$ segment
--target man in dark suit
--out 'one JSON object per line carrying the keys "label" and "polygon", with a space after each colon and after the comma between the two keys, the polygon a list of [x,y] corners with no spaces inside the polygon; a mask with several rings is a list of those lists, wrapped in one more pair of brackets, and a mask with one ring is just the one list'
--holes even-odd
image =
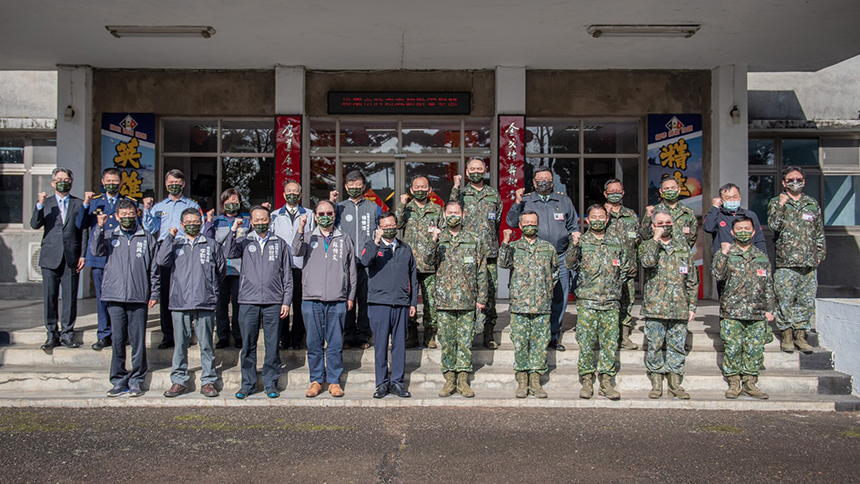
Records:
{"label": "man in dark suit", "polygon": [[[45,323],[47,331],[47,339],[41,349],[51,349],[61,344],[69,348],[80,347],[74,340],[74,325],[76,317],[79,274],[85,264],[86,238],[82,237],[84,230],[77,227],[75,221],[79,212],[83,209],[82,200],[69,194],[73,181],[73,172],[66,168],[58,167],[53,170],[51,184],[56,194],[50,198],[45,192],[38,193],[38,200],[30,222],[31,229],[39,229],[44,227],[39,264],[42,269],[45,304]],[[58,329],[58,308],[59,290],[62,285],[63,303],[61,323],[61,333]]]}

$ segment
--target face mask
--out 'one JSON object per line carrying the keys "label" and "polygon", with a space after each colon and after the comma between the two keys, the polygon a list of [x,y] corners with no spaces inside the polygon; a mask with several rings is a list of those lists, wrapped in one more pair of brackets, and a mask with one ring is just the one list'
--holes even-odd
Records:
{"label": "face mask", "polygon": [[610,203],[616,204],[621,202],[623,198],[623,194],[621,193],[609,193],[606,197],[607,201]]}
{"label": "face mask", "polygon": [[334,216],[328,215],[322,215],[324,216],[319,216],[317,217],[317,221],[318,225],[324,228],[326,228],[331,227],[334,223]]}
{"label": "face mask", "polygon": [[422,201],[426,199],[428,195],[428,191],[426,190],[414,190],[412,193],[413,198],[419,201]]}
{"label": "face mask", "polygon": [[71,182],[65,181],[59,181],[55,183],[55,188],[57,192],[62,193],[67,193],[70,191],[71,187]]}
{"label": "face mask", "polygon": [[136,226],[136,217],[120,217],[119,223],[122,228],[127,231],[133,230]]}
{"label": "face mask", "polygon": [[445,220],[449,227],[455,227],[461,224],[461,216],[451,215],[447,216]]}
{"label": "face mask", "polygon": [[751,231],[738,231],[736,232],[735,233],[735,239],[740,243],[747,243],[751,240],[753,236],[753,232]]}
{"label": "face mask", "polygon": [[792,193],[796,194],[801,192],[805,185],[805,181],[791,181],[786,184],[788,190]]}
{"label": "face mask", "polygon": [[553,182],[549,180],[540,180],[535,182],[535,186],[537,191],[542,193],[546,193],[552,191],[553,187]]}
{"label": "face mask", "polygon": [[233,214],[238,212],[240,208],[240,204],[236,203],[225,203],[224,208],[225,212]]}
{"label": "face mask", "polygon": [[662,226],[663,232],[663,236],[671,238],[673,234],[673,226],[671,225],[664,225],[666,226]]}
{"label": "face mask", "polygon": [[173,195],[177,195],[181,193],[183,189],[183,185],[181,184],[171,184],[166,187],[169,194]]}
{"label": "face mask", "polygon": [[740,207],[740,203],[742,203],[738,200],[734,200],[736,201],[725,201],[724,200],[723,205],[726,210],[730,212],[737,212],[737,211]]}
{"label": "face mask", "polygon": [[589,220],[589,225],[590,229],[597,231],[601,231],[605,229],[608,223],[604,220]]}
{"label": "face mask", "polygon": [[110,195],[114,196],[115,195],[119,192],[120,186],[119,184],[104,184],[105,191]]}
{"label": "face mask", "polygon": [[383,229],[383,233],[382,234],[383,238],[390,240],[395,238],[396,236],[397,230],[398,229],[395,228],[391,229]]}
{"label": "face mask", "polygon": [[676,201],[679,197],[679,190],[664,190],[662,193],[662,198],[668,202],[672,202]]}
{"label": "face mask", "polygon": [[538,232],[538,226],[534,225],[529,225],[527,226],[523,226],[522,228],[522,232],[525,236],[529,236],[530,237],[535,236]]}
{"label": "face mask", "polygon": [[183,226],[185,233],[193,237],[198,235],[200,232],[201,228],[201,224],[188,224]]}
{"label": "face mask", "polygon": [[269,230],[269,224],[267,223],[262,223],[260,224],[255,224],[254,223],[253,228],[256,233],[261,236],[265,235]]}
{"label": "face mask", "polygon": [[468,177],[470,181],[474,183],[478,183],[484,180],[484,173],[477,172],[473,172],[468,174]]}
{"label": "face mask", "polygon": [[348,187],[347,192],[350,198],[357,198],[361,196],[364,191],[363,188],[349,188]]}
{"label": "face mask", "polygon": [[285,196],[285,200],[287,204],[292,205],[297,205],[299,201],[299,195],[297,194],[286,194]]}

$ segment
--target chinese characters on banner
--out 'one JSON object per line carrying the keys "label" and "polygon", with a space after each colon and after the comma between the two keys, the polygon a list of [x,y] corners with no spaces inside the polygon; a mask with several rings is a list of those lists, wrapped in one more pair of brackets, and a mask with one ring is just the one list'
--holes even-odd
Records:
{"label": "chinese characters on banner", "polygon": [[[518,188],[524,187],[525,135],[525,116],[500,115],[498,124],[499,134],[498,152],[499,156],[499,190],[503,205],[503,214],[507,214],[515,200],[515,193]],[[505,217],[501,218],[500,231],[509,228],[515,229],[512,239],[519,238],[519,229],[515,227],[508,227]]]}
{"label": "chinese characters on banner", "polygon": [[102,169],[115,168],[121,172],[122,187],[120,194],[139,200],[145,197],[153,197],[155,185],[155,115],[150,113],[103,113],[102,120],[101,165]]}
{"label": "chinese characters on banner", "polygon": [[301,183],[301,151],[302,129],[302,115],[294,115],[290,116],[276,116],[276,130],[275,191],[275,202],[274,207],[281,207],[285,202],[283,191],[284,183],[288,180],[293,180]]}

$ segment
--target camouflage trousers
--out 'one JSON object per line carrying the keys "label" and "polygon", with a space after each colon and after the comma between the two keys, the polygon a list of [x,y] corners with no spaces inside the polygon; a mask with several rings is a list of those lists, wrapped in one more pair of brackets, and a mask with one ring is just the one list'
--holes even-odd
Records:
{"label": "camouflage trousers", "polygon": [[487,258],[488,282],[488,299],[484,310],[476,310],[475,327],[475,334],[481,333],[485,324],[495,325],[497,321],[496,302],[496,298],[498,279],[498,269],[497,258]]}
{"label": "camouflage trousers", "polygon": [[473,329],[474,325],[475,311],[469,310],[436,310],[438,332],[437,336],[441,349],[441,371],[472,372],[472,352],[471,348],[474,337]]}
{"label": "camouflage trousers", "polygon": [[547,348],[550,338],[550,314],[526,314],[512,313],[510,335],[514,350],[514,370],[518,372],[523,371],[545,374],[547,370]]}
{"label": "camouflage trousers", "polygon": [[622,292],[621,296],[619,313],[620,325],[632,328],[634,327],[634,323],[632,319],[632,311],[635,300],[636,277],[634,276],[627,280],[622,287]]}
{"label": "camouflage trousers", "polygon": [[[418,283],[423,300],[422,313],[422,322],[425,329],[436,325],[435,292],[435,273],[425,273],[417,272]],[[415,317],[410,317],[408,324],[410,328],[417,328],[419,324],[418,321],[418,313]]]}
{"label": "camouflage trousers", "polygon": [[774,272],[774,289],[777,301],[776,321],[778,329],[783,330],[790,328],[805,330],[811,330],[811,320],[814,314],[815,306],[815,300],[818,286],[816,269],[808,268],[777,268]]}
{"label": "camouflage trousers", "polygon": [[[685,348],[687,333],[687,322],[682,320],[652,319],[648,318],[645,323],[645,334],[648,346],[645,361],[647,370],[652,373],[666,374],[670,373],[682,375],[684,371],[684,364],[686,355]],[[666,346],[666,353],[664,358],[662,348],[665,340]]]}
{"label": "camouflage trousers", "polygon": [[771,341],[773,336],[766,321],[725,319],[720,320],[720,335],[724,343],[724,349],[723,372],[725,376],[742,375],[758,375],[764,359],[763,353],[765,344]]}
{"label": "camouflage trousers", "polygon": [[599,342],[599,360],[596,368],[598,373],[612,376],[616,375],[616,355],[618,347],[619,329],[619,309],[602,310],[592,309],[577,306],[576,340],[579,347],[578,370],[579,375],[595,373],[595,358],[594,349],[595,343]]}

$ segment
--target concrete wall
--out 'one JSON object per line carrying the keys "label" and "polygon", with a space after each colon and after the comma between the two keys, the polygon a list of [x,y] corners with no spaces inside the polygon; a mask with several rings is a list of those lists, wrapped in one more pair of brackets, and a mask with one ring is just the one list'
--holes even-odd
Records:
{"label": "concrete wall", "polygon": [[0,118],[55,118],[57,111],[57,73],[53,71],[0,71]]}
{"label": "concrete wall", "polygon": [[[860,309],[860,299],[817,299],[816,304],[816,330],[820,335],[820,345],[832,351],[834,356],[835,370],[854,376],[860,375],[860,320],[856,317]],[[860,387],[853,385],[853,394],[860,396]]]}

